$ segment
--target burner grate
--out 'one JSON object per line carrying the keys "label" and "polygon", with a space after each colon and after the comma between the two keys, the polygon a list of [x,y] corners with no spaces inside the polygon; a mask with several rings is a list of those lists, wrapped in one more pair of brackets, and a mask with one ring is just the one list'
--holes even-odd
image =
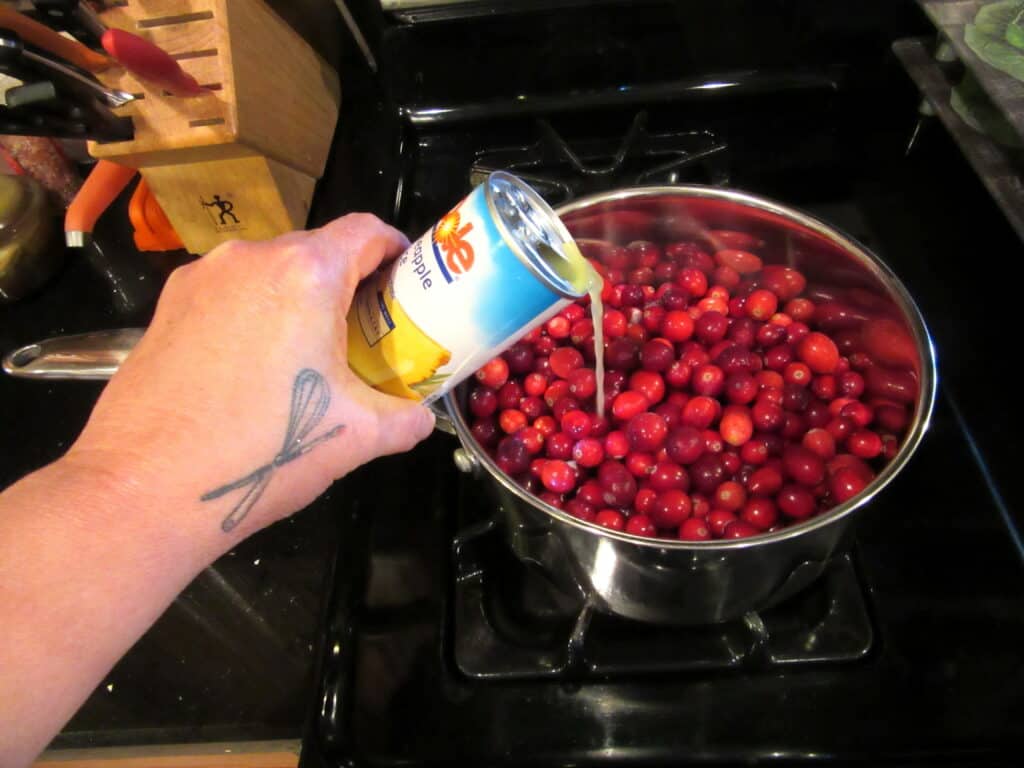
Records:
{"label": "burner grate", "polygon": [[538,567],[518,561],[502,540],[499,521],[492,519],[465,528],[453,542],[456,580],[453,608],[455,662],[460,671],[471,678],[497,680],[556,678],[573,679],[745,669],[760,670],[806,664],[849,662],[864,658],[873,646],[874,632],[851,555],[837,556],[817,583],[781,605],[760,613],[749,613],[739,621],[704,627],[677,627],[646,624],[604,614],[582,595],[568,595],[553,586]]}
{"label": "burner grate", "polygon": [[586,194],[617,187],[670,184],[692,181],[725,186],[730,179],[725,160],[726,143],[707,130],[661,133],[649,133],[647,111],[637,113],[621,140],[602,138],[568,142],[548,119],[540,118],[535,123],[539,138],[531,144],[485,150],[477,154],[469,172],[469,184],[474,186],[482,182],[492,171],[504,170],[518,175],[537,190],[553,205],[559,205]]}

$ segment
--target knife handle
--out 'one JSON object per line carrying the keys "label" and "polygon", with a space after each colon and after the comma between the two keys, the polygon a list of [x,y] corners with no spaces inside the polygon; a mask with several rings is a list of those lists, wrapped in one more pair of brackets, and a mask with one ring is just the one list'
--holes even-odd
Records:
{"label": "knife handle", "polygon": [[69,246],[78,247],[84,244],[86,236],[91,234],[98,219],[136,174],[137,170],[106,160],[99,160],[87,178],[67,210],[65,218],[65,237]]}
{"label": "knife handle", "polygon": [[176,60],[163,50],[151,42],[139,36],[121,29],[108,29],[101,38],[103,48],[123,66],[133,74],[163,88],[176,96],[185,97],[199,95],[204,90],[195,79],[183,70]]}
{"label": "knife handle", "polygon": [[64,37],[52,29],[0,3],[0,26],[14,31],[26,42],[61,58],[81,68],[94,73],[106,70],[114,63],[106,56],[92,50],[78,42]]}

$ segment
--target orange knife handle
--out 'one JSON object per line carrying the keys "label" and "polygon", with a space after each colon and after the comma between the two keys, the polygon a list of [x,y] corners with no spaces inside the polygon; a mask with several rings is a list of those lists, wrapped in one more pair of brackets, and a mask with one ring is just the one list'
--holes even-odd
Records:
{"label": "orange knife handle", "polygon": [[55,55],[77,66],[92,72],[101,72],[113,65],[112,59],[94,51],[74,40],[68,39],[50,28],[0,3],[0,26],[14,31],[26,42]]}
{"label": "orange knife handle", "polygon": [[87,234],[92,232],[98,219],[127,185],[138,171],[107,160],[99,160],[85,181],[67,210],[65,218],[65,232]]}

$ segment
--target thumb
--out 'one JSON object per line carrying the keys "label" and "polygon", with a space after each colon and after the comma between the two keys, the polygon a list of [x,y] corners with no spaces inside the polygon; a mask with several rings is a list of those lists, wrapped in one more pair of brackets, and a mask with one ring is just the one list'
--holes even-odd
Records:
{"label": "thumb", "polygon": [[431,434],[435,423],[435,416],[429,408],[416,402],[381,394],[375,406],[378,418],[378,444],[375,452],[379,455],[386,455],[407,451]]}

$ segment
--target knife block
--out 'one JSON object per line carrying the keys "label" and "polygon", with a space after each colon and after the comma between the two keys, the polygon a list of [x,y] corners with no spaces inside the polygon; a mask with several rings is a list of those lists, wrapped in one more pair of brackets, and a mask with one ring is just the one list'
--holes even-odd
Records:
{"label": "knife block", "polygon": [[260,0],[132,0],[109,8],[99,15],[105,24],[139,34],[164,49],[207,90],[200,97],[178,98],[116,66],[98,75],[103,83],[141,97],[113,110],[132,119],[136,131],[132,141],[88,144],[91,155],[139,169],[188,251],[200,254],[229,239],[265,239],[305,226],[316,181],[322,175],[338,115],[340,92],[337,75],[304,40]]}

